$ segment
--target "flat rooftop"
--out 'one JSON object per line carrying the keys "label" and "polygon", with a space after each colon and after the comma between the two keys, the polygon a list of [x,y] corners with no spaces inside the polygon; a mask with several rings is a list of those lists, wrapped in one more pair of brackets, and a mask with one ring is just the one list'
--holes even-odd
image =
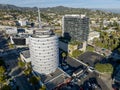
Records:
{"label": "flat rooftop", "polygon": [[98,54],[94,52],[86,52],[84,53],[78,57],[78,60],[80,60],[87,64],[91,65],[89,66],[94,66],[95,63],[96,65],[96,63],[101,61],[105,59],[105,57],[103,57],[103,56]]}
{"label": "flat rooftop", "polygon": [[83,18],[87,16],[82,14],[81,15],[77,14],[76,14],[67,14],[63,17],[74,17]]}
{"label": "flat rooftop", "polygon": [[48,89],[49,87],[49,90],[51,90],[60,84],[62,84],[66,78],[70,78],[70,76],[66,73],[63,71],[61,70],[63,69],[57,68],[55,72],[48,75],[42,75],[41,77],[41,81],[45,84]]}
{"label": "flat rooftop", "polygon": [[82,65],[81,63],[77,61],[70,57],[67,57],[67,59],[65,61],[67,64],[74,68],[77,68]]}
{"label": "flat rooftop", "polygon": [[26,58],[30,58],[30,51],[28,50],[24,50],[26,51],[22,51],[21,54]]}
{"label": "flat rooftop", "polygon": [[32,35],[30,34],[16,34],[11,36],[13,37],[11,38],[27,38]]}

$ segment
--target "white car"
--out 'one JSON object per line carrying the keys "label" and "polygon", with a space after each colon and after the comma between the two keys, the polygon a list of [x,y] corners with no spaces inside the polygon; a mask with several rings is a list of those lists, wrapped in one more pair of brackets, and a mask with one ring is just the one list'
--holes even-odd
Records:
{"label": "white car", "polygon": [[91,73],[92,72],[96,70],[92,67],[88,67],[88,69]]}

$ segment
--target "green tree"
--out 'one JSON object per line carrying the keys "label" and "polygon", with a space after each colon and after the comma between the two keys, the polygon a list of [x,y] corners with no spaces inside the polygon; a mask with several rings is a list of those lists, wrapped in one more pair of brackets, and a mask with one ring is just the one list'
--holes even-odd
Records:
{"label": "green tree", "polygon": [[72,52],[72,56],[75,58],[76,58],[82,54],[83,52],[79,50],[75,50]]}
{"label": "green tree", "polygon": [[20,60],[18,61],[18,65],[20,68],[24,68],[25,67],[25,63]]}
{"label": "green tree", "polygon": [[34,85],[38,84],[38,83],[40,79],[39,77],[33,76],[32,76],[29,81],[32,85]]}
{"label": "green tree", "polygon": [[63,61],[65,59],[66,55],[66,53],[64,52],[62,53]]}
{"label": "green tree", "polygon": [[89,51],[94,51],[94,47],[90,46],[87,46],[86,50]]}
{"label": "green tree", "polygon": [[0,89],[3,90],[11,90],[11,87],[9,85],[5,85]]}
{"label": "green tree", "polygon": [[100,72],[103,73],[112,73],[113,71],[113,66],[110,64],[109,63],[105,64],[98,63],[95,65],[95,69]]}
{"label": "green tree", "polygon": [[3,76],[0,76],[0,84],[1,88],[6,81],[5,79],[6,79],[5,75],[1,75]]}
{"label": "green tree", "polygon": [[5,71],[5,68],[2,66],[0,66],[0,76],[4,75]]}
{"label": "green tree", "polygon": [[64,61],[65,60],[66,54],[64,51],[62,54],[62,65]]}
{"label": "green tree", "polygon": [[28,69],[24,70],[24,74],[27,76],[31,74],[32,73],[32,69],[30,68],[26,68]]}
{"label": "green tree", "polygon": [[45,85],[41,85],[43,86],[38,90],[46,90],[46,86]]}

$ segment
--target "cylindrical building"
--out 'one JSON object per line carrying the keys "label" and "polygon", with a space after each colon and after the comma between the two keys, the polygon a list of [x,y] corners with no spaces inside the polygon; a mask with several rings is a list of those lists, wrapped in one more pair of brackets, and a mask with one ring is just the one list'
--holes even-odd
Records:
{"label": "cylindrical building", "polygon": [[29,43],[30,47],[29,45],[30,49],[30,55],[32,66],[34,71],[41,74],[49,74],[55,71],[58,66],[59,62],[59,54],[58,41],[58,37],[56,36],[51,32],[47,30],[36,30],[34,35],[30,37],[30,45]]}

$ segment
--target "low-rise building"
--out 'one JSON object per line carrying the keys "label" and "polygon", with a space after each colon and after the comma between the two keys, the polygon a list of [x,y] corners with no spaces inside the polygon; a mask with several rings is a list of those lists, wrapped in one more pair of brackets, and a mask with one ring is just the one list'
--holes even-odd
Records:
{"label": "low-rise building", "polygon": [[71,77],[61,69],[59,68],[57,68],[56,71],[48,75],[43,75],[41,76],[41,80],[45,85],[47,89],[48,90],[57,90],[55,89],[59,90],[57,89],[63,84],[67,83],[71,81]]}
{"label": "low-rise building", "polygon": [[6,34],[17,34],[17,27],[7,27],[5,28]]}
{"label": "low-rise building", "polygon": [[83,73],[83,69],[81,68],[79,68],[75,71],[74,71],[72,76],[76,76],[74,77],[81,75],[79,74]]}
{"label": "low-rise building", "polygon": [[18,21],[19,25],[22,26],[26,26],[27,24],[27,20],[22,20],[22,19]]}
{"label": "low-rise building", "polygon": [[12,44],[14,44],[18,46],[22,46],[20,45],[24,46],[29,45],[29,38],[30,34],[16,34],[18,35],[14,35],[10,36],[10,40]]}
{"label": "low-rise building", "polygon": [[30,59],[30,51],[28,50],[24,51],[23,50],[20,54],[20,57],[22,61],[26,63],[31,62]]}

